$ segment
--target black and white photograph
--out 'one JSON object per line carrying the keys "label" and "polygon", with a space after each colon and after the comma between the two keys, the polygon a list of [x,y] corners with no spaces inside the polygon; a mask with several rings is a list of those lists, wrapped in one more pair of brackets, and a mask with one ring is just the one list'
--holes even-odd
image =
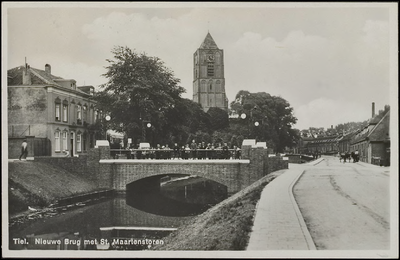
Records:
{"label": "black and white photograph", "polygon": [[398,2],[388,2],[114,2],[2,2],[2,257],[43,258],[183,258],[399,258],[398,221]]}

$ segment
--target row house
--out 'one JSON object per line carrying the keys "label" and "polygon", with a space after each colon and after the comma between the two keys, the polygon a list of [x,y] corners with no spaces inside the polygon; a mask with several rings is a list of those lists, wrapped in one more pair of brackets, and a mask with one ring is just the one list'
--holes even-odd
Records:
{"label": "row house", "polygon": [[376,116],[371,119],[368,125],[364,128],[356,132],[354,136],[351,141],[350,148],[351,151],[359,151],[360,160],[367,163],[379,165],[384,166],[390,166],[390,110],[388,110],[384,113]]}
{"label": "row house", "polygon": [[338,139],[341,137],[337,135],[332,135],[334,136],[325,136],[314,138],[311,140],[309,140],[305,146],[305,149],[310,153],[316,153],[316,152],[324,154],[336,154],[338,151]]}
{"label": "row house", "polygon": [[342,133],[338,139],[338,151],[339,153],[343,153],[350,152],[351,150],[351,143],[356,133],[353,131],[349,132],[346,132]]}
{"label": "row house", "polygon": [[25,66],[21,66],[8,70],[8,122],[9,158],[15,158],[19,152],[21,139],[27,138],[31,140],[29,144],[28,156],[37,155],[64,156],[76,156],[85,152],[95,144],[95,133],[90,126],[96,123],[99,119],[100,114],[96,107],[96,103],[93,99],[94,90],[94,86],[77,86],[75,79],[65,79],[51,74],[51,66],[46,64],[44,70],[32,68],[26,63]]}
{"label": "row house", "polygon": [[360,161],[381,166],[390,166],[390,145],[390,107],[387,107],[377,115],[375,113],[375,107],[373,102],[372,105],[372,116],[367,126],[359,130],[341,133],[334,136],[328,136],[318,137],[304,136],[300,138],[299,149],[300,153],[307,154],[311,154],[317,152],[324,154],[331,154],[348,152],[350,153],[358,150],[360,158]]}

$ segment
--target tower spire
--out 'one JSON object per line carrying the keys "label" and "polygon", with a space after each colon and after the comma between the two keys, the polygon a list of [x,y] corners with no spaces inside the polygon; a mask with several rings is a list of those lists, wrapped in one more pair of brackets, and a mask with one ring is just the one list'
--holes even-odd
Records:
{"label": "tower spire", "polygon": [[214,40],[209,32],[208,32],[203,42],[200,47],[202,49],[218,49],[218,47]]}

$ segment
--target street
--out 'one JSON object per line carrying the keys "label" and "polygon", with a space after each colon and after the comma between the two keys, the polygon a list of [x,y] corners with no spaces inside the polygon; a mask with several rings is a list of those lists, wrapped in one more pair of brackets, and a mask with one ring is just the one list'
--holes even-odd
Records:
{"label": "street", "polygon": [[390,250],[390,174],[389,167],[380,167],[364,163],[342,162],[336,157],[326,156],[322,162],[315,166],[307,168],[293,189],[293,193],[315,245],[318,250]]}

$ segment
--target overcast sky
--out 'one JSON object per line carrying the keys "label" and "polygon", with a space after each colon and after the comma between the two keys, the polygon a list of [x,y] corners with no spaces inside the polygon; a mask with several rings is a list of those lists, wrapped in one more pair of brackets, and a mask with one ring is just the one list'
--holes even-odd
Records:
{"label": "overcast sky", "polygon": [[[30,67],[43,69],[46,63],[51,64],[53,75],[75,79],[78,85],[97,85],[107,82],[101,74],[105,73],[106,59],[112,58],[111,49],[115,46],[125,46],[148,55],[159,57],[175,74],[186,91],[183,97],[192,99],[193,65],[193,54],[203,41],[209,31],[219,48],[224,50],[225,72],[225,88],[230,103],[240,89],[252,92],[266,92],[286,99],[294,109],[294,115],[299,119],[294,128],[323,127],[327,128],[342,123],[367,120],[371,115],[371,103],[375,102],[377,111],[383,108],[397,92],[389,93],[393,84],[390,79],[390,50],[392,33],[397,31],[393,22],[398,22],[394,11],[398,7],[394,4],[373,5],[362,3],[346,6],[342,4],[313,6],[301,4],[266,4],[256,3],[246,6],[231,3],[214,6],[198,4],[173,4],[150,3],[145,6],[125,3],[114,5],[101,3],[80,5],[72,8],[70,3],[64,3],[42,8],[38,3],[16,8],[9,8],[3,17],[9,33],[2,34],[6,37],[8,61],[5,66],[9,69],[24,64],[25,56]],[[392,90],[397,91],[397,84]]]}

